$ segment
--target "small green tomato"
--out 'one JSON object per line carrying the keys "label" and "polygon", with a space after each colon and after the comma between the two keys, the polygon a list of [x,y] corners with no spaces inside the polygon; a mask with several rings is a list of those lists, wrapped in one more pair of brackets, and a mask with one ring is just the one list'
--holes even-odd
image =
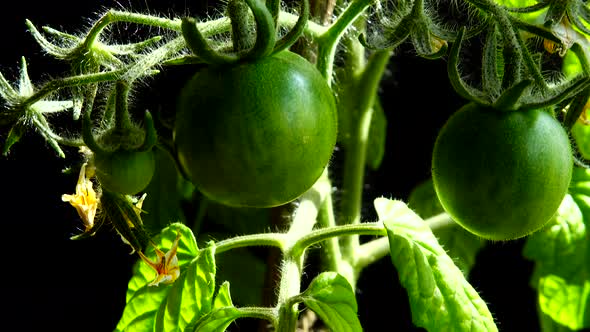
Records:
{"label": "small green tomato", "polygon": [[145,189],[151,180],[155,170],[155,159],[152,151],[138,151],[119,150],[108,154],[98,154],[94,155],[94,164],[96,168],[96,177],[103,188],[112,192],[129,195],[133,195]]}

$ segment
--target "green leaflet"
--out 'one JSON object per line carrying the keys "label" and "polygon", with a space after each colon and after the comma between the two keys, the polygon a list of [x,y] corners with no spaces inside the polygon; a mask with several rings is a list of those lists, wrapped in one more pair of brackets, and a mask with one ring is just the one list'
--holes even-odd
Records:
{"label": "green leaflet", "polygon": [[203,316],[210,312],[211,310],[215,288],[215,266],[214,247],[209,247],[200,251],[198,257],[192,261],[171,288],[167,296],[166,301],[161,303],[155,321],[154,331],[160,331],[169,332],[176,331],[183,332],[190,322]]}
{"label": "green leaflet", "polygon": [[[162,301],[164,301],[171,288],[171,285],[147,286],[155,277],[155,271],[140,259],[134,267],[134,272],[132,277],[129,282],[126,297],[126,304],[121,318],[115,330],[128,332],[137,331],[151,331],[155,321],[155,316]],[[154,244],[161,250],[166,251],[171,247],[179,231],[181,235],[178,247],[177,255],[178,261],[181,271],[185,269],[187,264],[193,260],[199,252],[193,235],[189,228],[181,224],[177,223],[169,226],[153,239]],[[155,258],[155,248],[151,246],[145,250],[145,254],[151,259]]]}
{"label": "green leaflet", "polygon": [[[535,233],[528,239],[523,252],[524,256],[535,261],[536,265],[532,281],[533,286],[537,289],[541,322],[545,331],[559,331],[561,326],[574,330],[590,327],[590,267],[588,263],[590,259],[590,235],[588,231],[590,223],[590,171],[575,167],[570,188],[570,194],[565,197],[553,220],[539,232]],[[553,320],[555,324],[549,323],[549,318]]]}
{"label": "green leaflet", "polygon": [[187,326],[186,331],[211,332],[220,332],[225,331],[230,324],[236,319],[242,316],[240,310],[234,307],[231,298],[229,288],[229,282],[226,281],[221,285],[213,303],[213,307],[210,313]]}
{"label": "green leaflet", "polygon": [[344,277],[335,272],[323,272],[312,280],[308,288],[300,295],[305,305],[319,316],[322,320],[331,330],[341,332],[353,332],[357,331],[362,332],[362,328],[357,315],[357,305],[355,296],[351,286]]}
{"label": "green leaflet", "polygon": [[187,329],[187,331],[204,332],[221,332],[225,331],[230,324],[236,319],[242,316],[240,310],[232,306],[226,307],[219,308],[213,311],[202,319],[194,329]]}
{"label": "green leaflet", "polygon": [[426,223],[402,202],[381,198],[377,198],[374,203],[378,215],[387,230],[390,246],[391,259],[399,274],[400,282],[407,289],[414,324],[433,332],[446,331],[498,331],[492,316],[485,303],[465,278],[459,269],[439,244]]}
{"label": "green leaflet", "polygon": [[549,316],[554,320],[573,330],[577,330],[590,327],[590,281],[586,280],[580,284],[571,283],[566,280],[555,275],[549,275],[540,279],[538,287],[539,295],[539,304],[541,311]]}
{"label": "green leaflet", "polygon": [[[436,230],[435,235],[438,241],[455,263],[461,270],[466,277],[475,263],[477,252],[484,246],[486,242],[480,238],[470,233],[457,225],[449,227],[440,228]],[[420,184],[411,192],[408,202],[408,206],[423,218],[428,218],[444,212],[444,211],[436,195],[433,185],[432,178]]]}

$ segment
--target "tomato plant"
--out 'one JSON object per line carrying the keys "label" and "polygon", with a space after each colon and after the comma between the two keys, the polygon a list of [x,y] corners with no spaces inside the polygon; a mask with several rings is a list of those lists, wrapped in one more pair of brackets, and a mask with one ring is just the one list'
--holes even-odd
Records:
{"label": "tomato plant", "polygon": [[442,128],[434,146],[432,166],[432,175],[438,196],[446,211],[461,225],[478,236],[493,240],[507,240],[525,236],[539,229],[552,218],[566,194],[570,182],[573,163],[569,139],[564,129],[548,110],[504,111],[492,109],[473,104],[468,104],[456,112]]}
{"label": "tomato plant", "polygon": [[194,184],[211,199],[233,206],[268,207],[282,205],[295,199],[312,186],[320,176],[330,160],[336,139],[336,109],[331,90],[316,69],[306,60],[292,52],[282,52],[276,55],[252,62],[239,63],[233,66],[215,66],[201,70],[186,83],[180,95],[174,130],[174,140],[180,164]]}
{"label": "tomato plant", "polygon": [[[0,62],[0,126],[7,180],[20,179],[17,185],[5,186],[6,246],[14,249],[6,297],[13,303],[3,312],[28,328],[55,326],[60,330],[171,331],[335,331],[410,330],[445,331],[569,331],[589,328],[590,181],[586,106],[590,96],[590,65],[587,60],[590,12],[585,1],[405,0],[244,0],[153,3],[130,3],[126,9],[111,1],[118,9],[85,9],[86,2],[67,9],[53,1],[50,7],[67,15],[52,15],[45,6],[39,16],[22,7],[17,22],[2,20],[11,35],[22,21],[36,45],[5,47]],[[47,163],[37,148],[41,139],[60,158]],[[69,20],[98,11],[84,30]],[[13,75],[7,65],[22,53],[19,74]],[[35,168],[35,173],[13,165],[16,161]]]}

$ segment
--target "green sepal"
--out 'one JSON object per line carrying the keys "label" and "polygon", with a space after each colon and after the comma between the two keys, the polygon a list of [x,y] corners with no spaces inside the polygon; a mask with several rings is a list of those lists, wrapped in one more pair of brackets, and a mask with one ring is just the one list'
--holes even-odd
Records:
{"label": "green sepal", "polygon": [[303,33],[308,22],[310,12],[309,5],[309,0],[301,0],[301,12],[299,17],[296,23],[292,29],[283,37],[277,42],[273,49],[272,54],[277,53],[290,47],[296,42]]}
{"label": "green sepal", "polygon": [[14,124],[12,128],[10,130],[6,139],[3,149],[3,154],[4,156],[8,155],[10,149],[14,144],[18,143],[26,131],[26,127],[22,122],[18,121],[18,122]]}
{"label": "green sepal", "polygon": [[509,88],[503,91],[502,93],[493,104],[493,107],[498,110],[504,111],[508,111],[517,110],[520,106],[520,99],[524,96],[526,91],[530,88],[533,83],[533,80],[524,80],[515,84]]}
{"label": "green sepal", "polygon": [[235,62],[239,58],[235,55],[229,55],[220,53],[212,49],[209,43],[201,33],[197,26],[197,22],[194,18],[186,17],[182,19],[181,26],[182,34],[188,47],[192,53],[204,62],[210,64],[223,64]]}
{"label": "green sepal", "polygon": [[146,110],[144,117],[144,129],[145,135],[143,143],[140,146],[132,150],[142,152],[151,150],[156,144],[158,139],[156,130],[153,118],[150,112]]}
{"label": "green sepal", "polygon": [[562,43],[561,39],[554,35],[555,34],[546,28],[535,25],[524,21],[517,18],[513,16],[510,16],[510,20],[513,26],[515,26],[517,29],[525,31],[542,38],[559,44]]}
{"label": "green sepal", "polygon": [[551,28],[562,21],[566,14],[566,10],[571,0],[558,0],[556,1],[549,1],[550,4],[545,16],[544,21],[544,26]]}
{"label": "green sepal", "polygon": [[245,1],[246,0],[228,0],[226,8],[226,12],[231,24],[231,40],[234,52],[239,53],[247,50],[253,46],[256,37],[255,34],[255,30],[252,25],[252,19],[249,13],[249,8]]}
{"label": "green sepal", "polygon": [[484,97],[481,92],[470,86],[465,82],[463,80],[458,70],[458,64],[460,57],[461,46],[465,32],[465,28],[462,28],[459,32],[456,39],[453,43],[449,55],[447,69],[450,82],[455,91],[462,97],[468,100],[470,100],[483,105],[490,105],[487,101],[483,99]]}
{"label": "green sepal", "polygon": [[[577,28],[585,34],[590,36],[590,28],[579,18],[582,16],[574,15],[568,15],[568,17],[576,28]],[[589,9],[583,7],[582,6],[582,11],[585,12]],[[587,18],[586,21],[588,21]]]}
{"label": "green sepal", "polygon": [[574,97],[567,110],[564,120],[564,126],[567,130],[571,130],[577,121],[584,111],[585,107],[590,99],[590,88],[587,88]]}
{"label": "green sepal", "polygon": [[360,34],[358,38],[360,43],[366,48],[370,50],[377,51],[389,49],[395,49],[405,41],[410,35],[411,30],[412,18],[406,15],[400,22],[392,31],[388,33],[385,40],[373,41],[368,41],[365,34]]}
{"label": "green sepal", "polygon": [[572,79],[564,82],[554,87],[547,93],[541,96],[534,95],[523,98],[522,102],[521,109],[536,109],[553,106],[559,103],[580,93],[590,86],[590,78],[585,75],[580,75]]}
{"label": "green sepal", "polygon": [[503,7],[507,10],[511,12],[518,13],[530,13],[538,11],[544,8],[549,6],[551,2],[549,1],[543,1],[530,6],[524,7]]}
{"label": "green sepal", "polygon": [[150,237],[144,228],[138,209],[133,203],[129,197],[121,194],[111,192],[103,188],[100,200],[103,212],[105,216],[111,223],[124,242],[130,245],[133,251],[142,251],[146,244],[150,242]]}
{"label": "green sepal", "polygon": [[504,60],[502,52],[502,44],[497,41],[501,38],[496,24],[492,24],[489,28],[484,46],[482,58],[482,84],[483,90],[487,94],[494,98],[500,95],[504,64]]}

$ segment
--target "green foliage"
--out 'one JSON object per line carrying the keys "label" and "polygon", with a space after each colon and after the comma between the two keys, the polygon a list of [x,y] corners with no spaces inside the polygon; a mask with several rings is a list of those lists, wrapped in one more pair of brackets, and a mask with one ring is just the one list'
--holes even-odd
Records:
{"label": "green foliage", "polygon": [[[154,278],[155,271],[145,262],[140,260],[134,267],[134,272],[132,277],[129,282],[126,298],[126,305],[121,318],[117,326],[117,331],[144,331],[153,327],[156,319],[156,315],[162,303],[166,303],[166,298],[172,287],[171,285],[148,286],[148,285]],[[178,247],[177,257],[179,266],[182,272],[188,266],[199,253],[198,247],[191,231],[186,226],[176,223],[164,228],[161,233],[154,237],[153,242],[154,246],[148,248],[145,253],[148,258],[155,259],[155,247],[165,250],[169,249],[172,245],[178,233],[181,235]]]}
{"label": "green foliage", "polygon": [[[179,331],[222,332],[240,317],[266,320],[273,331],[297,331],[300,309],[311,310],[333,332],[362,331],[354,289],[365,267],[389,254],[407,294],[414,324],[429,331],[498,331],[494,318],[467,278],[485,241],[457,226],[457,222],[479,235],[499,241],[529,235],[523,254],[536,263],[531,283],[538,293],[539,319],[544,332],[562,332],[590,327],[590,170],[575,168],[567,196],[572,160],[566,131],[570,129],[585,163],[589,158],[590,126],[585,126],[587,102],[590,95],[589,34],[590,11],[585,0],[549,1],[519,0],[452,0],[448,9],[423,0],[339,0],[311,1],[231,0],[221,18],[166,17],[130,11],[107,10],[83,33],[75,35],[45,27],[40,31],[27,19],[26,25],[43,52],[69,65],[67,74],[37,86],[31,81],[24,58],[15,85],[0,75],[0,118],[5,156],[32,130],[39,134],[62,158],[66,147],[80,149],[82,167],[74,194],[62,196],[81,216],[86,231],[74,239],[91,238],[103,224],[110,224],[140,257],[128,285],[124,309],[115,331]],[[412,108],[385,112],[379,100],[381,80],[394,50],[409,41],[416,55],[429,59],[446,58],[449,81],[458,94],[472,103],[451,118],[476,115],[458,126],[445,147],[434,146],[433,179],[417,186],[406,203],[380,198],[373,201],[380,221],[366,223],[362,214],[365,169],[378,170],[386,156],[387,121],[391,114],[422,109],[416,97]],[[146,111],[141,128],[135,121],[133,94],[175,64],[195,74],[180,90],[173,124],[163,120],[157,130],[150,113]],[[309,287],[302,291],[303,277],[309,271],[308,249],[322,253]],[[52,114],[71,110],[74,126],[55,130]],[[280,253],[281,265],[271,266],[255,247],[269,246]],[[562,76],[554,74],[553,54],[564,56]],[[112,29],[115,24],[132,24],[139,31],[129,43],[129,29]],[[273,307],[261,307],[263,295],[275,295]],[[460,73],[473,67],[481,54],[481,73]],[[265,280],[273,271],[278,287],[269,290]],[[332,158],[336,139],[343,158]],[[484,52],[463,49],[481,46]],[[196,238],[207,246],[199,250]],[[144,190],[147,196],[131,197]],[[360,236],[378,237],[361,241]]]}
{"label": "green foliage", "polygon": [[590,197],[590,171],[576,167],[570,189],[570,194],[566,196],[552,222],[543,229],[529,238],[523,252],[524,256],[535,261],[535,270],[532,282],[538,293],[539,308],[541,315],[545,315],[554,321],[555,325],[560,325],[575,330],[590,327],[590,268],[587,263],[590,259]]}
{"label": "green foliage", "polygon": [[300,296],[303,302],[309,309],[314,311],[323,321],[326,325],[334,331],[349,332],[361,332],[362,328],[357,316],[357,305],[354,293],[352,287],[344,277],[334,272],[324,272],[313,279],[308,288]]}
{"label": "green foliage", "polygon": [[471,285],[467,282],[462,273],[445,251],[438,243],[427,224],[401,201],[394,201],[383,198],[377,198],[374,204],[378,215],[387,230],[392,261],[398,271],[401,284],[407,289],[414,324],[430,331],[498,331],[493,318],[485,303]]}

